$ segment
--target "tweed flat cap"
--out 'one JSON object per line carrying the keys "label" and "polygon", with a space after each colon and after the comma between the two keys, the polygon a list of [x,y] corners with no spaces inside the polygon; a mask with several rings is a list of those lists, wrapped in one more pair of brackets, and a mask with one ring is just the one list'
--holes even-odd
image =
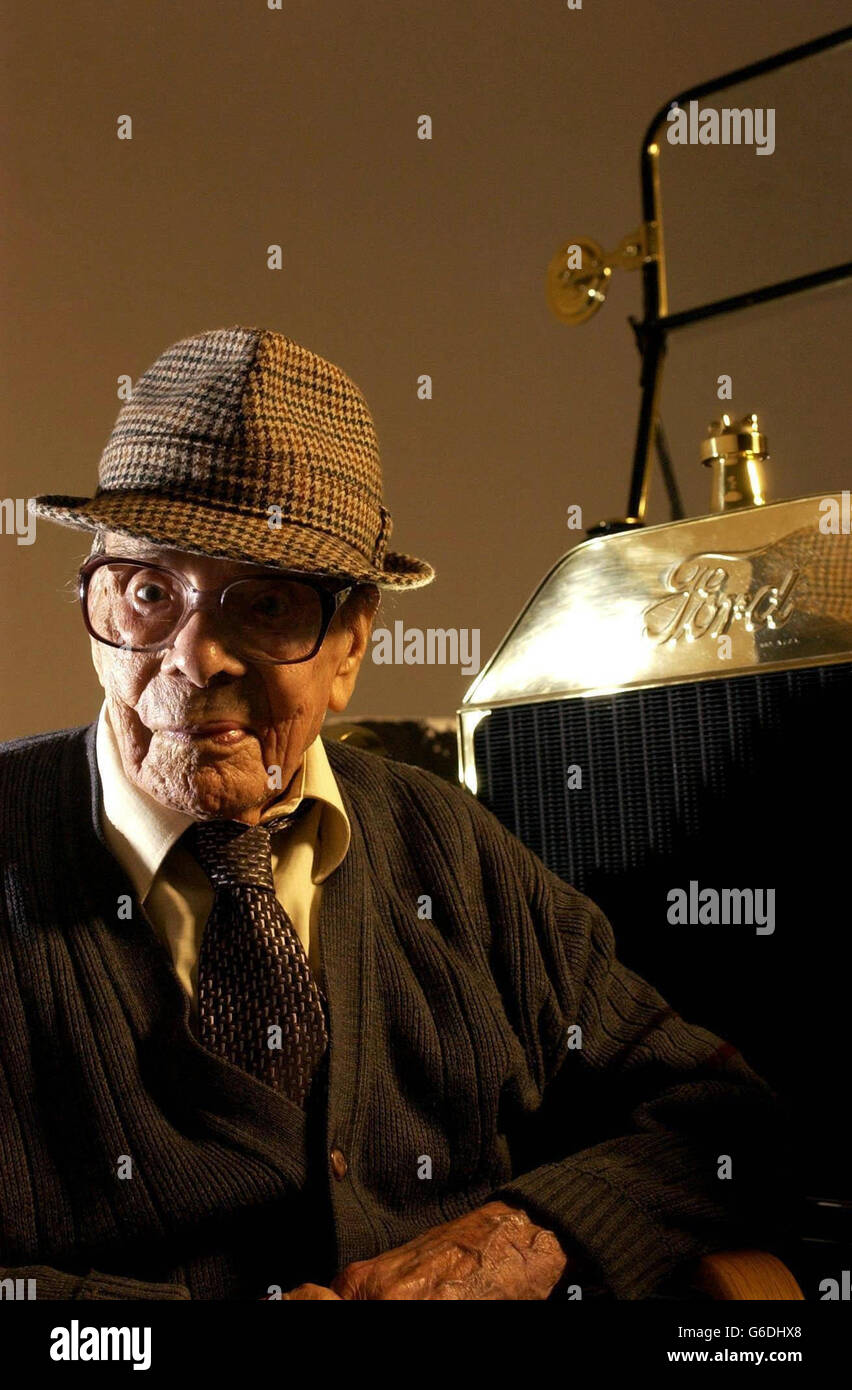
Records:
{"label": "tweed flat cap", "polygon": [[98,486],[92,498],[45,494],[34,499],[32,510],[40,517],[83,529],[102,528],[184,551],[315,574],[339,575],[391,589],[423,586],[435,577],[427,562],[387,549],[393,521],[383,504],[380,456],[374,423],[362,391],[341,369],[279,333],[255,327],[235,326],[201,333],[172,345],[142,374],[119,414],[100,460]]}

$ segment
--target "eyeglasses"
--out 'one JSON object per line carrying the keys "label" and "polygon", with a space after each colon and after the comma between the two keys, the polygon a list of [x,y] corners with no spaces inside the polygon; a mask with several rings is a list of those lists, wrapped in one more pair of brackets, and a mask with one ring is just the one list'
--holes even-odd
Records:
{"label": "eyeglasses", "polygon": [[86,561],[79,571],[79,596],[87,630],[99,643],[133,652],[153,652],[169,648],[192,614],[201,610],[218,611],[225,640],[233,654],[252,662],[291,664],[310,660],[322,646],[332,619],[356,585],[350,580],[325,580],[287,574],[247,577],[215,589],[197,590],[180,573],[158,565],[101,554]]}

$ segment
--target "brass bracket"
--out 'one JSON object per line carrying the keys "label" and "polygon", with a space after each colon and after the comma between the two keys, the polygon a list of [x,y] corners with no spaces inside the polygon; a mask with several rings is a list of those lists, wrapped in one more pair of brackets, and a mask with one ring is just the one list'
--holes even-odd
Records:
{"label": "brass bracket", "polygon": [[614,269],[634,270],[659,257],[659,230],[657,222],[646,222],[622,239],[613,251],[605,252],[599,244],[589,238],[577,238],[563,245],[550,262],[547,273],[547,303],[560,322],[579,324],[590,318],[604,302],[608,288],[608,283]]}

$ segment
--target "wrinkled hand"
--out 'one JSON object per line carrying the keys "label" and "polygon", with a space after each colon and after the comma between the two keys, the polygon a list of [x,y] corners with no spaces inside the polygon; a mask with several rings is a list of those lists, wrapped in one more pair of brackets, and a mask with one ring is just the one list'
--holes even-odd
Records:
{"label": "wrinkled hand", "polygon": [[545,1300],[563,1272],[569,1260],[554,1234],[536,1225],[525,1212],[497,1200],[429,1231],[407,1243],[367,1260],[351,1263],[335,1277],[329,1290],[316,1285],[303,1285],[284,1296],[293,1299],[337,1298],[351,1300]]}
{"label": "wrinkled hand", "polygon": [[342,1301],[339,1296],[329,1288],[311,1283],[301,1285],[287,1293],[281,1293],[281,1300],[329,1300]]}

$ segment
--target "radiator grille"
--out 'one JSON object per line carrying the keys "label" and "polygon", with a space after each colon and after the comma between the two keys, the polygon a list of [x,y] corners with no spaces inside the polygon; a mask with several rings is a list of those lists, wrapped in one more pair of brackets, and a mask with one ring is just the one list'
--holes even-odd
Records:
{"label": "radiator grille", "polygon": [[[849,725],[852,706],[852,662],[493,709],[474,731],[474,753],[480,798],[549,868],[599,903],[614,926],[620,959],[651,981],[682,1015],[732,1040],[757,1070],[799,1100],[799,1123],[808,1138],[810,1186],[848,1189],[852,1154],[832,1088],[847,1047],[844,1026],[852,983],[849,804],[852,779]],[[774,934],[759,936],[747,926],[674,928],[666,921],[667,892],[694,879],[702,887],[775,888],[776,925]],[[574,764],[581,770],[582,788],[569,789],[568,769]]]}
{"label": "radiator grille", "polygon": [[[684,835],[698,835],[704,824],[708,803],[726,795],[736,770],[759,764],[773,733],[782,736],[794,723],[807,737],[807,715],[812,715],[813,752],[820,737],[822,706],[816,697],[842,690],[852,710],[852,663],[617,693],[611,696],[551,701],[496,709],[474,732],[474,752],[480,799],[554,871],[583,890],[602,874],[618,874],[639,867],[648,856],[671,852]],[[576,763],[582,773],[582,789],[569,790],[567,769]],[[807,756],[807,745],[788,751]]]}

